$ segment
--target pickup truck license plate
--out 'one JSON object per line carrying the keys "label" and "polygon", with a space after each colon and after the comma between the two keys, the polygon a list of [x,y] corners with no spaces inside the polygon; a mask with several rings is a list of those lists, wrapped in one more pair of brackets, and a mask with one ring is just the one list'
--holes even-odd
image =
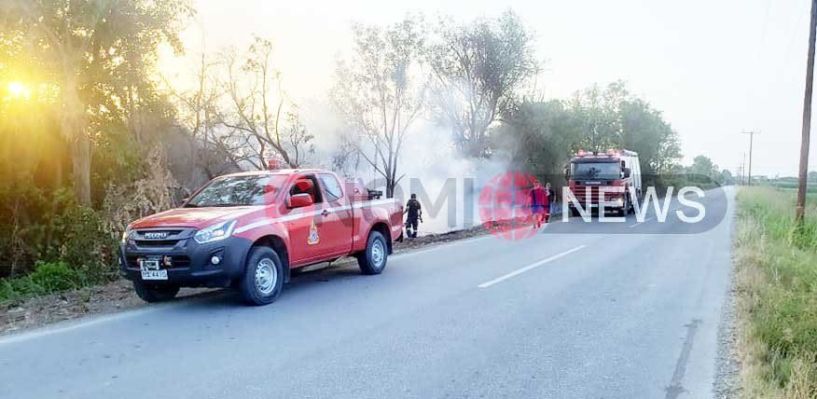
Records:
{"label": "pickup truck license plate", "polygon": [[167,270],[160,269],[159,264],[159,260],[143,259],[139,260],[141,275],[143,280],[168,280]]}

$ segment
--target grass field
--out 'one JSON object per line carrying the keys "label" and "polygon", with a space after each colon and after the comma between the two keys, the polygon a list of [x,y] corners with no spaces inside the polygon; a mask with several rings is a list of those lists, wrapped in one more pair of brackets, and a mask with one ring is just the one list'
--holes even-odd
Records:
{"label": "grass field", "polygon": [[793,221],[795,194],[789,190],[779,190],[769,187],[743,187],[738,194],[738,214],[735,238],[736,283],[740,333],[739,347],[743,365],[742,378],[745,398],[817,398],[817,208],[815,195],[809,198],[806,223],[799,229]]}

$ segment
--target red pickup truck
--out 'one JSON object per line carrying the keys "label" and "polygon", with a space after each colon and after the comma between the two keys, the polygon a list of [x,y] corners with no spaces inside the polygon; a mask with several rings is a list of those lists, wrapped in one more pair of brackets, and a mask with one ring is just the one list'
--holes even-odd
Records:
{"label": "red pickup truck", "polygon": [[357,257],[362,274],[380,274],[384,269],[394,241],[402,239],[402,206],[394,199],[372,199],[373,193],[357,182],[343,182],[332,172],[321,170],[276,170],[232,174],[215,178],[192,195],[181,207],[149,216],[132,222],[123,234],[120,251],[120,269],[125,278],[132,280],[137,294],[148,303],[172,299],[182,286],[237,287],[248,304],[268,305],[276,299],[294,269],[351,255]]}

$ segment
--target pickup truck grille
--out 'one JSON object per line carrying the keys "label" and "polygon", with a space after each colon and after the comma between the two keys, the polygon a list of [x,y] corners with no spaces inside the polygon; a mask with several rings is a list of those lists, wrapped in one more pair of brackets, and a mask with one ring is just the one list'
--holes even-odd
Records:
{"label": "pickup truck grille", "polygon": [[135,240],[136,246],[140,248],[171,248],[175,247],[180,240]]}
{"label": "pickup truck grille", "polygon": [[163,248],[170,249],[185,245],[185,241],[193,235],[194,229],[140,229],[135,232],[132,238],[133,245],[140,249],[158,249]]}

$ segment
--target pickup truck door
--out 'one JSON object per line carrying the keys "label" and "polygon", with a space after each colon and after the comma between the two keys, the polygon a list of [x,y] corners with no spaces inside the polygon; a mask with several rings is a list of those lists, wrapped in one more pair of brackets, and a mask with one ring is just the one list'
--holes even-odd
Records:
{"label": "pickup truck door", "polygon": [[[325,248],[326,244],[322,236],[322,219],[321,212],[325,205],[315,176],[307,175],[298,177],[289,189],[288,195],[307,193],[312,196],[314,204],[294,209],[287,209],[284,214],[290,241],[290,257],[292,265],[296,267],[317,262],[325,258]],[[307,180],[311,182],[311,187],[299,188],[296,183],[301,180]]]}
{"label": "pickup truck door", "polygon": [[351,251],[354,219],[354,211],[352,205],[341,184],[333,174],[321,172],[318,176],[322,196],[324,200],[324,206],[321,212],[320,235],[323,244],[320,249],[323,255],[329,258],[348,255]]}

